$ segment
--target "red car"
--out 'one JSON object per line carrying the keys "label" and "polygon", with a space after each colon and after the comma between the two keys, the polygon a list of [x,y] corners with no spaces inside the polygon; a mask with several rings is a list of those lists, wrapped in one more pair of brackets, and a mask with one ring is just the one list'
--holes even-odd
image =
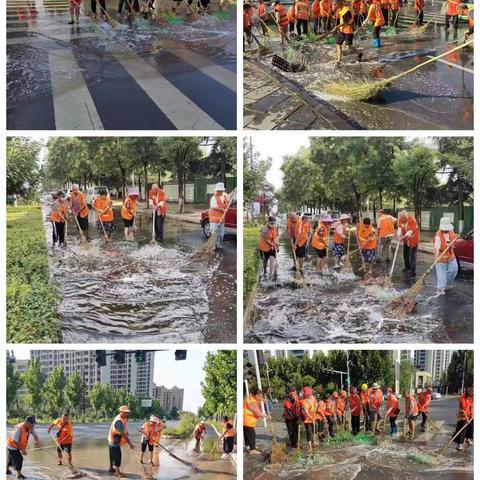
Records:
{"label": "red car", "polygon": [[474,233],[472,229],[471,231],[466,234],[462,235],[455,243],[454,247],[454,251],[456,256],[459,267],[468,270],[473,270],[474,256]]}
{"label": "red car", "polygon": [[[225,221],[226,233],[232,233],[236,234],[237,224],[237,209],[236,202],[233,201],[226,214]],[[211,236],[209,217],[208,214],[210,210],[206,210],[201,213],[201,224],[204,235],[208,238]]]}

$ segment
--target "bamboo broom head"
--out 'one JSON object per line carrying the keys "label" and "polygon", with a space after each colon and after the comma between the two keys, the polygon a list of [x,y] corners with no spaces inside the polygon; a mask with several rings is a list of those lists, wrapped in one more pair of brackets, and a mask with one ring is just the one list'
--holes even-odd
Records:
{"label": "bamboo broom head", "polygon": [[286,443],[278,443],[272,439],[272,450],[270,460],[272,464],[276,464],[285,465],[291,463],[287,452]]}
{"label": "bamboo broom head", "polygon": [[218,231],[214,231],[206,243],[195,252],[193,256],[196,260],[207,263],[211,263],[215,255],[216,244],[218,233]]}
{"label": "bamboo broom head", "polygon": [[392,79],[383,79],[385,80],[371,81],[367,81],[365,80],[357,82],[338,81],[328,84],[325,91],[330,94],[338,97],[360,101],[363,101],[375,98],[383,91],[388,88],[393,81]]}

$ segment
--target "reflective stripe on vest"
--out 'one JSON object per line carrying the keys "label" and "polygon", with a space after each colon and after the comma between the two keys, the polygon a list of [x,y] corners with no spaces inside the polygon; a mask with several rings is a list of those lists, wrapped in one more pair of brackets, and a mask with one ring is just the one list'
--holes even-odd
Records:
{"label": "reflective stripe on vest", "polygon": [[220,223],[221,220],[224,214],[224,211],[227,207],[228,203],[224,194],[220,195],[215,191],[214,196],[216,200],[216,204],[218,209],[210,208],[209,213],[209,221],[212,223]]}
{"label": "reflective stripe on vest", "polygon": [[29,433],[26,429],[24,421],[14,427],[7,440],[7,445],[14,449],[18,448],[13,439],[15,435],[17,430],[20,429],[20,439],[18,443],[21,450],[25,450],[27,448],[29,437]]}
{"label": "reflective stripe on vest", "polygon": [[[272,243],[277,244],[276,243],[278,239],[278,229],[275,227],[272,228],[268,227],[267,240]],[[258,246],[261,251],[264,252],[268,252],[275,249],[264,239],[264,238],[261,234]]]}
{"label": "reflective stripe on vest", "polygon": [[108,435],[108,442],[113,445],[115,445],[114,437],[119,434],[114,433],[116,432],[115,423],[116,425],[117,421],[121,421],[123,423],[124,429],[123,433],[121,437],[119,445],[124,445],[127,443],[126,436],[128,436],[128,432],[126,419],[123,419],[119,413],[112,422],[110,428]]}
{"label": "reflective stripe on vest", "polygon": [[[440,238],[441,243],[439,253],[440,254],[446,250],[448,246],[452,243],[456,236],[453,231],[449,231],[447,235],[449,239],[448,243],[445,235],[443,231],[439,230],[436,235]],[[445,254],[439,259],[439,263],[448,263],[453,260],[455,260],[455,255],[453,247],[449,247]]]}

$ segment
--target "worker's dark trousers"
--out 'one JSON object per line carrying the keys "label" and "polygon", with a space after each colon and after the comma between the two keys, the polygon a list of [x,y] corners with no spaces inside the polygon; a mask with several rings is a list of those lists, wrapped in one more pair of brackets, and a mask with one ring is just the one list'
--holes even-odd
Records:
{"label": "worker's dark trousers", "polygon": [[373,28],[373,38],[380,38],[380,34],[381,28],[380,26],[377,26]]}
{"label": "worker's dark trousers", "polygon": [[157,213],[155,215],[155,237],[157,241],[162,242],[163,242],[164,230],[165,216],[162,216]]}
{"label": "worker's dark trousers", "polygon": [[320,16],[319,18],[313,19],[313,25],[314,33],[316,34],[320,33],[320,20],[321,22]]}
{"label": "worker's dark trousers", "polygon": [[360,416],[353,416],[352,414],[351,419],[352,434],[355,434],[360,432]]}
{"label": "worker's dark trousers", "polygon": [[391,19],[390,24],[391,26],[396,28],[398,27],[399,11],[391,11]]}
{"label": "worker's dark trousers", "polygon": [[60,242],[58,243],[63,244],[65,239],[65,224],[61,222],[52,222],[53,231],[52,233],[53,243]]}
{"label": "worker's dark trousers", "polygon": [[449,28],[450,26],[450,19],[452,19],[454,29],[458,29],[459,17],[458,15],[450,15],[446,14],[445,19],[445,24],[446,28]]}
{"label": "worker's dark trousers", "polygon": [[421,412],[422,418],[421,428],[425,428],[425,427],[427,420],[427,416],[425,412]]}
{"label": "worker's dark trousers", "polygon": [[423,25],[424,13],[422,9],[420,12],[417,12],[416,23],[417,26],[419,26]]}
{"label": "worker's dark trousers", "polygon": [[304,426],[305,426],[307,441],[312,441],[313,435],[313,423],[305,423]]}
{"label": "worker's dark trousers", "polygon": [[256,447],[256,435],[255,428],[253,427],[244,426],[243,428],[244,432],[244,438],[245,446],[250,448],[250,450],[254,450]]}
{"label": "worker's dark trousers", "polygon": [[334,417],[329,415],[330,416],[326,416],[326,417],[328,424],[328,428],[330,436],[330,437],[334,437],[335,435],[335,424]]}
{"label": "worker's dark trousers", "polygon": [[[474,426],[474,421],[472,421],[467,427],[463,429],[461,433],[455,438],[454,442],[458,444],[463,444],[466,439],[470,439],[473,440]],[[455,433],[454,435],[460,431],[465,425],[467,422],[467,420],[459,420],[456,427]]]}
{"label": "worker's dark trousers", "polygon": [[324,422],[320,420],[316,420],[316,432],[320,439],[321,438],[323,437],[324,427]]}
{"label": "worker's dark trousers", "polygon": [[389,9],[388,8],[384,9],[382,7],[382,12],[385,22],[386,27],[388,24]]}
{"label": "worker's dark trousers", "polygon": [[118,7],[118,13],[121,14],[124,7],[125,6],[127,11],[130,12],[132,6],[134,11],[139,11],[139,9],[138,0],[119,0]]}
{"label": "worker's dark trousers", "polygon": [[308,30],[308,20],[299,19],[298,18],[296,22],[297,26],[297,33],[298,35],[302,35],[302,33],[306,35]]}
{"label": "worker's dark trousers", "polygon": [[298,445],[298,421],[296,420],[286,420],[285,422],[289,438],[292,448],[296,448]]}
{"label": "worker's dark trousers", "polygon": [[223,450],[225,454],[229,454],[233,451],[234,445],[234,437],[224,437],[223,442]]}
{"label": "worker's dark trousers", "polygon": [[371,431],[371,423],[369,414],[368,409],[364,409],[364,419],[365,431]]}
{"label": "worker's dark trousers", "polygon": [[406,270],[409,271],[413,274],[416,272],[416,263],[418,246],[414,247],[409,247],[408,245],[404,244],[403,255],[405,267]]}
{"label": "worker's dark trousers", "polygon": [[390,431],[390,435],[396,434],[398,431],[398,429],[396,423],[397,417],[389,417],[391,430]]}
{"label": "worker's dark trousers", "polygon": [[[91,9],[92,13],[96,15],[97,11],[97,0],[91,0]],[[107,0],[99,0],[100,7],[100,14],[103,14],[103,11],[106,11],[106,6],[105,1]]]}
{"label": "worker's dark trousers", "polygon": [[331,30],[331,22],[330,17],[321,17],[321,21],[324,31],[327,32]]}

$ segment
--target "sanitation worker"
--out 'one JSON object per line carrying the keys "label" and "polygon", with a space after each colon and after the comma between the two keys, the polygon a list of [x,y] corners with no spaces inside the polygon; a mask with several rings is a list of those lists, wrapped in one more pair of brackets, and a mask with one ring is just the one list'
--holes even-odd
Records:
{"label": "sanitation worker", "polygon": [[206,430],[205,421],[202,419],[195,427],[193,434],[195,439],[196,444],[195,442],[194,452],[195,452],[199,453],[200,451],[201,442],[205,436],[206,434]]}
{"label": "sanitation worker", "polygon": [[316,273],[324,273],[325,269],[328,269],[327,260],[329,237],[329,232],[333,221],[330,215],[326,215],[322,217],[314,233],[311,240],[311,245],[317,253],[318,257],[316,263]]}
{"label": "sanitation worker", "polygon": [[288,393],[284,401],[283,406],[284,410],[282,416],[284,420],[287,430],[290,442],[292,448],[297,448],[299,440],[298,435],[298,428],[300,417],[300,399],[295,386],[288,386]]}
{"label": "sanitation worker", "polygon": [[458,265],[454,250],[454,245],[450,246],[456,237],[453,225],[448,217],[442,217],[440,220],[439,229],[436,234],[433,241],[435,259],[439,262],[435,265],[435,269],[437,280],[437,295],[445,295],[446,291],[451,290],[456,277],[458,273]]}
{"label": "sanitation worker", "polygon": [[230,421],[228,416],[223,416],[222,420],[222,424],[223,432],[222,431],[223,439],[223,452],[222,458],[227,458],[233,451],[234,447],[235,433],[235,429],[233,423]]}
{"label": "sanitation worker", "polygon": [[349,2],[342,0],[338,0],[337,4],[338,8],[337,12],[339,21],[339,26],[337,30],[337,37],[336,41],[337,49],[337,61],[340,63],[343,59],[343,46],[344,42],[348,46],[349,52],[357,55],[358,62],[362,61],[363,53],[358,51],[353,45],[354,29],[354,23],[355,19]]}
{"label": "sanitation worker", "polygon": [[456,437],[454,440],[457,445],[457,450],[462,451],[464,448],[465,441],[469,445],[473,445],[473,440],[474,424],[473,420],[474,416],[474,391],[473,386],[468,386],[464,393],[460,396],[459,401],[458,419],[455,433]]}
{"label": "sanitation worker", "polygon": [[400,414],[399,404],[398,400],[393,391],[392,388],[388,387],[387,390],[386,415],[389,419],[390,425],[390,437],[398,433],[398,430],[396,422],[399,412]]}
{"label": "sanitation worker", "polygon": [[445,29],[450,29],[450,22],[452,19],[454,29],[457,30],[458,28],[459,19],[458,8],[461,2],[458,0],[447,0],[447,7],[445,17]]}
{"label": "sanitation worker", "polygon": [[104,236],[107,241],[111,240],[111,235],[116,231],[116,227],[114,223],[113,203],[106,189],[103,188],[99,190],[98,195],[92,202],[92,206],[95,210],[97,214],[97,229],[100,234]]}
{"label": "sanitation worker", "polygon": [[362,408],[362,402],[356,387],[351,387],[351,393],[349,398],[349,402],[351,417],[351,426],[353,435],[357,435],[360,431],[360,419]]}
{"label": "sanitation worker", "polygon": [[424,0],[414,0],[414,9],[416,13],[416,18],[415,22],[417,26],[421,26],[423,25],[424,11],[424,4],[425,4]]}
{"label": "sanitation worker", "polygon": [[24,456],[27,456],[27,448],[30,436],[32,434],[36,448],[42,448],[39,438],[34,429],[36,422],[35,416],[27,416],[24,422],[17,424],[13,429],[7,438],[7,465],[6,474],[11,475],[11,468],[15,469],[18,480],[26,478],[22,472]]}
{"label": "sanitation worker", "polygon": [[373,383],[370,391],[368,397],[368,404],[369,416],[370,424],[373,425],[372,429],[374,433],[379,433],[379,423],[381,419],[381,407],[384,399],[382,391],[380,387],[377,383]]}
{"label": "sanitation worker", "polygon": [[368,10],[367,17],[361,26],[366,26],[369,21],[373,23],[373,48],[380,48],[381,44],[380,33],[382,26],[384,26],[386,22],[381,7],[380,0],[373,0]]}
{"label": "sanitation worker", "polygon": [[218,182],[215,187],[215,191],[210,199],[209,220],[212,234],[218,230],[217,240],[216,244],[217,248],[223,248],[225,229],[224,215],[227,210],[230,199],[229,195],[226,193],[224,183]]}
{"label": "sanitation worker", "polygon": [[415,435],[416,425],[416,421],[418,417],[419,412],[418,405],[417,401],[414,396],[409,390],[404,390],[405,404],[405,411],[406,417],[408,421],[409,431],[407,435],[412,439],[413,439]]}
{"label": "sanitation worker", "polygon": [[122,461],[122,453],[121,446],[128,445],[133,451],[134,447],[129,437],[127,421],[130,411],[127,405],[124,405],[119,408],[119,413],[112,422],[108,434],[108,439],[110,463],[109,473],[115,473],[116,477],[122,477],[122,474],[120,470]]}
{"label": "sanitation worker", "polygon": [[397,223],[397,219],[393,216],[388,214],[381,209],[379,209],[378,212],[377,228],[378,234],[378,260],[379,262],[383,261],[390,262],[391,244],[392,240],[395,234],[395,224]]}
{"label": "sanitation worker", "polygon": [[65,246],[65,227],[67,219],[68,213],[68,207],[67,203],[65,199],[65,193],[61,191],[51,193],[54,200],[53,204],[51,205],[50,218],[52,223],[53,233],[52,232],[53,247],[58,242],[59,246]]}
{"label": "sanitation worker", "polygon": [[295,14],[297,30],[297,34],[300,36],[303,35],[307,35],[308,31],[309,15],[308,6],[305,0],[295,0],[295,6],[294,10]]}
{"label": "sanitation worker", "polygon": [[263,397],[262,393],[258,388],[254,387],[251,390],[249,395],[244,399],[243,408],[243,425],[245,446],[250,449],[248,453],[258,455],[262,452],[256,448],[256,432],[255,430],[258,419],[266,416],[262,411],[262,403]]}
{"label": "sanitation worker", "polygon": [[416,277],[416,268],[417,252],[420,239],[420,231],[416,219],[405,210],[403,210],[399,213],[397,234],[397,238],[399,242],[403,243],[404,272],[408,272],[411,277]]}
{"label": "sanitation worker", "polygon": [[134,229],[134,225],[138,203],[139,193],[138,189],[133,187],[133,188],[128,189],[128,194],[123,203],[121,211],[121,216],[123,220],[124,224],[124,233],[125,241],[134,241],[134,235],[133,233]]}
{"label": "sanitation worker", "polygon": [[280,0],[275,0],[272,4],[274,18],[279,29],[281,39],[281,43],[282,47],[286,44],[286,40],[289,21],[285,7],[280,3]]}
{"label": "sanitation worker", "polygon": [[72,465],[72,448],[74,436],[73,435],[73,426],[70,420],[70,414],[67,410],[62,416],[51,423],[47,431],[48,431],[49,435],[54,427],[57,429],[56,436],[57,449],[58,461],[58,465],[62,465],[63,455],[65,451],[69,465]]}
{"label": "sanitation worker", "polygon": [[340,269],[343,265],[343,260],[345,259],[346,251],[344,243],[347,239],[347,226],[350,219],[350,215],[346,214],[342,214],[339,219],[337,224],[334,230],[334,237],[333,254],[335,258],[335,264],[334,269]]}
{"label": "sanitation worker", "polygon": [[313,393],[312,387],[305,386],[302,390],[302,398],[300,402],[301,408],[301,416],[305,427],[307,439],[308,447],[308,452],[313,452],[314,432],[314,427],[316,420],[316,413],[318,405]]}
{"label": "sanitation worker", "polygon": [[298,220],[295,224],[295,239],[293,243],[293,247],[298,264],[299,273],[304,274],[304,263],[307,252],[306,253],[306,248],[308,243],[311,226],[307,218],[304,215],[301,220]]}
{"label": "sanitation worker", "polygon": [[424,391],[419,393],[418,396],[417,401],[419,412],[422,416],[421,430],[424,432],[426,431],[426,423],[428,418],[429,408],[432,398],[431,394],[433,390],[430,386]]}
{"label": "sanitation worker", "polygon": [[263,261],[263,273],[265,277],[267,274],[267,267],[270,263],[270,268],[269,270],[270,276],[273,276],[275,271],[276,255],[279,250],[279,233],[275,217],[269,217],[267,224],[261,229],[258,247]]}
{"label": "sanitation worker", "polygon": [[142,434],[141,443],[141,450],[140,461],[143,465],[144,456],[147,446],[150,453],[150,461],[151,465],[154,465],[153,454],[154,456],[154,448],[159,442],[159,434],[161,430],[161,425],[156,417],[152,415],[147,422],[146,421],[138,431]]}
{"label": "sanitation worker", "polygon": [[71,189],[69,201],[69,206],[71,213],[77,218],[78,224],[85,236],[87,241],[89,241],[88,228],[89,230],[89,219],[88,221],[89,211],[88,206],[86,202],[84,194],[79,190],[79,184],[73,184]]}
{"label": "sanitation worker", "polygon": [[163,243],[164,235],[164,226],[168,209],[167,201],[167,197],[163,189],[158,186],[155,182],[151,187],[149,194],[149,205],[153,212],[154,225],[155,237],[156,241]]}
{"label": "sanitation worker", "polygon": [[358,224],[357,228],[357,232],[358,240],[361,252],[366,268],[366,275],[368,276],[372,275],[373,265],[375,261],[375,256],[376,248],[377,244],[376,233],[371,223],[370,218],[366,217],[361,224]]}

